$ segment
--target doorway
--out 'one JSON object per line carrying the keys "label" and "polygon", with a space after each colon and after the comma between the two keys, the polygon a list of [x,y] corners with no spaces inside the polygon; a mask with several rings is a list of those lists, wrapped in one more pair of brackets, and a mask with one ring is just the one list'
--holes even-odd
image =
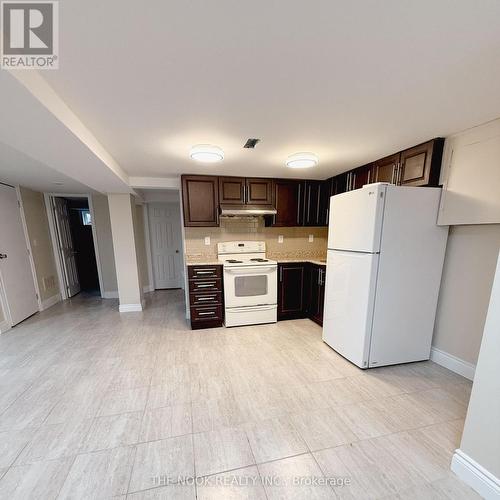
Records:
{"label": "doorway", "polygon": [[76,196],[48,195],[47,209],[49,213],[49,222],[58,272],[61,285],[61,294],[64,299],[72,297],[82,291],[92,295],[101,296],[100,276],[95,238],[95,230],[93,224],[93,212],[89,196]]}
{"label": "doorway", "polygon": [[167,289],[182,288],[183,282],[183,261],[181,252],[182,246],[182,239],[180,209],[179,203],[151,202],[148,206],[149,232],[154,286],[155,289]]}

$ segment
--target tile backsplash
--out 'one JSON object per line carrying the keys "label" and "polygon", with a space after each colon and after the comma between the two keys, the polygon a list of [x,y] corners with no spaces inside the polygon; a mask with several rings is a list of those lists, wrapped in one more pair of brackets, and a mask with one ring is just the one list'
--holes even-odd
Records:
{"label": "tile backsplash", "polygon": [[[217,243],[225,241],[253,240],[266,242],[267,256],[272,259],[301,258],[322,259],[326,258],[328,229],[324,227],[265,227],[263,217],[244,217],[240,218],[220,218],[220,227],[204,228],[185,227],[185,250],[187,260],[192,262],[217,259]],[[206,236],[210,237],[210,245],[205,245],[204,241]],[[279,235],[283,235],[283,243],[278,242]],[[309,242],[309,235],[313,235],[313,242]]]}

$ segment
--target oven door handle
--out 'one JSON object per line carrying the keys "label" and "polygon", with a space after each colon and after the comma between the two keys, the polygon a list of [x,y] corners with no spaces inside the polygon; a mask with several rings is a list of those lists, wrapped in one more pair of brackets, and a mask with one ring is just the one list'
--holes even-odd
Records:
{"label": "oven door handle", "polygon": [[238,275],[248,274],[259,275],[271,271],[277,271],[277,266],[271,266],[269,267],[263,266],[256,268],[250,268],[246,267],[242,268],[232,268],[224,269],[224,272],[232,274],[240,274]]}

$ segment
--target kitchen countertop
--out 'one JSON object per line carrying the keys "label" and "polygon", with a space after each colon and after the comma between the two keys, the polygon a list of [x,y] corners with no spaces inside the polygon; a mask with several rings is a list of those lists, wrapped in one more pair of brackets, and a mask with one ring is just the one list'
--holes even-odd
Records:
{"label": "kitchen countertop", "polygon": [[[278,258],[270,259],[275,260],[279,263],[300,263],[304,262],[313,264],[317,265],[326,266],[326,261],[320,259],[314,258],[309,258]],[[206,259],[208,260],[191,260],[186,262],[186,266],[207,265],[221,265],[221,261],[215,260]]]}

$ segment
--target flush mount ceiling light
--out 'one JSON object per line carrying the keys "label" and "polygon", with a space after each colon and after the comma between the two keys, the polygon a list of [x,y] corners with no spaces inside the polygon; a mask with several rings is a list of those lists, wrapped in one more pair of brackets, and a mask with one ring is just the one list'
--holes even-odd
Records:
{"label": "flush mount ceiling light", "polygon": [[318,158],[315,154],[307,152],[299,152],[301,153],[296,153],[288,157],[286,161],[286,166],[290,168],[310,168],[316,166],[319,162]]}
{"label": "flush mount ceiling light", "polygon": [[205,144],[200,144],[192,147],[190,151],[190,158],[200,162],[209,163],[213,163],[221,161],[224,159],[224,153],[222,149],[216,146]]}

